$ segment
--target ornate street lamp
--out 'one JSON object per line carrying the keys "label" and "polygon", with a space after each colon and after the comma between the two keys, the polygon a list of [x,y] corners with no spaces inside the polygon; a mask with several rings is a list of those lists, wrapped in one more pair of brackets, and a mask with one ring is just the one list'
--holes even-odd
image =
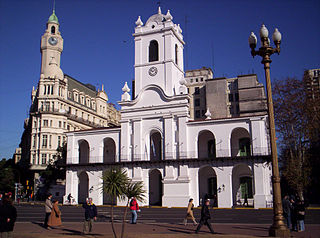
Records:
{"label": "ornate street lamp", "polygon": [[272,92],[270,76],[270,65],[271,61],[270,56],[275,53],[279,54],[280,52],[281,33],[276,28],[273,34],[272,38],[276,47],[274,48],[270,46],[270,40],[268,37],[268,30],[263,24],[260,30],[261,46],[257,51],[255,50],[257,43],[257,38],[252,31],[249,37],[249,43],[251,50],[251,54],[253,57],[257,55],[263,57],[261,62],[264,66],[267,88],[268,113],[269,121],[269,128],[271,149],[272,163],[272,168],[273,200],[273,209],[274,213],[273,222],[272,226],[269,229],[269,236],[286,237],[290,237],[290,232],[284,222],[281,197],[280,178],[278,165],[277,150],[275,132],[274,114],[273,107]]}

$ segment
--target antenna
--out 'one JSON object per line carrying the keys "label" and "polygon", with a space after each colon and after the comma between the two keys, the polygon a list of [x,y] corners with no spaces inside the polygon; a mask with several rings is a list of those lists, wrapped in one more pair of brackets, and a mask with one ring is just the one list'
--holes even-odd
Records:
{"label": "antenna", "polygon": [[214,73],[215,68],[214,67],[214,53],[213,40],[211,40],[211,46],[212,60],[212,68],[213,78],[215,78]]}
{"label": "antenna", "polygon": [[[186,70],[188,70],[189,69],[188,64],[188,44],[186,43],[185,47],[185,52],[184,57],[185,55],[185,60]],[[188,17],[189,16],[185,15],[185,30],[184,28],[185,35],[184,33],[185,42],[188,42],[187,41],[187,29]]]}
{"label": "antenna", "polygon": [[55,0],[53,2],[53,13],[55,13]]}

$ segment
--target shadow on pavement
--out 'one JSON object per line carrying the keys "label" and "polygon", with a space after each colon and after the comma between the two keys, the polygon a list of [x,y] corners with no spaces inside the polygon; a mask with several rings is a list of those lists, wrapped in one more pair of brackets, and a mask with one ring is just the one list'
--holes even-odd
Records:
{"label": "shadow on pavement", "polygon": [[39,226],[43,228],[43,229],[47,229],[43,226],[45,225],[41,222],[31,222],[31,223]]}
{"label": "shadow on pavement", "polygon": [[247,226],[243,227],[237,226],[233,226],[233,228],[238,229],[243,229],[248,230],[248,229],[252,230],[263,231],[268,231],[269,229],[265,227],[261,227]]}

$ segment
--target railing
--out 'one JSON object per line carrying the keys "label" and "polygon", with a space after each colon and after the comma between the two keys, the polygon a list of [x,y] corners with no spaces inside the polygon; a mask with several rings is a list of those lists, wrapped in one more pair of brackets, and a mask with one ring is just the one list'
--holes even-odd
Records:
{"label": "railing", "polygon": [[[79,164],[100,163],[109,164],[113,164],[121,162],[139,162],[144,161],[157,162],[161,161],[182,160],[208,160],[231,159],[235,160],[239,159],[251,159],[256,158],[260,156],[263,157],[270,156],[270,150],[267,148],[261,147],[263,148],[254,148],[251,153],[249,153],[245,156],[240,156],[240,153],[235,155],[231,155],[231,150],[216,150],[216,153],[211,155],[201,154],[199,156],[197,151],[168,152],[163,153],[161,156],[162,157],[150,156],[150,153],[137,154],[116,154],[112,157],[94,156],[89,156],[89,158],[84,159],[82,158]],[[79,155],[72,157],[72,158],[68,157],[67,164],[72,164],[71,161],[79,161]]]}
{"label": "railing", "polygon": [[56,114],[63,115],[70,119],[81,123],[92,127],[95,128],[104,127],[100,125],[91,121],[85,119],[77,116],[73,114],[70,113],[70,111],[67,111],[63,109],[58,109],[50,107],[49,108],[43,107],[45,108],[39,108],[38,111],[40,113],[51,113]]}

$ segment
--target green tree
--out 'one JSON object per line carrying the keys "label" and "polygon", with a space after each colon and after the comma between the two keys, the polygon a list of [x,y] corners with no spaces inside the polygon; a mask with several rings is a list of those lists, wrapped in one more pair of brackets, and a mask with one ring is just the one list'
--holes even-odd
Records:
{"label": "green tree", "polygon": [[299,195],[302,200],[303,194],[310,181],[309,176],[311,170],[309,160],[309,145],[308,130],[309,124],[307,114],[307,100],[303,82],[295,78],[286,78],[288,79],[275,81],[273,88],[273,95],[276,127],[278,135],[278,144],[280,148],[280,156],[279,158],[282,164],[282,173],[290,188],[295,191]]}
{"label": "green tree", "polygon": [[143,202],[145,199],[145,192],[146,192],[143,187],[143,183],[142,181],[134,182],[131,181],[126,185],[124,193],[127,198],[127,203],[125,209],[122,223],[121,238],[123,238],[125,227],[125,221],[127,216],[127,212],[130,200],[130,198],[135,197],[138,201]]}
{"label": "green tree", "polygon": [[113,209],[114,205],[113,203],[116,199],[120,199],[121,200],[125,199],[125,192],[127,185],[129,181],[126,171],[117,167],[113,168],[111,168],[103,172],[102,178],[103,180],[103,192],[110,196],[112,201],[111,206],[111,224],[113,233],[115,238],[117,238],[117,236],[114,225],[114,218]]}
{"label": "green tree", "polygon": [[14,187],[15,177],[14,170],[11,165],[12,159],[11,160],[7,160],[3,158],[0,162],[0,191],[7,192],[14,192]]}

